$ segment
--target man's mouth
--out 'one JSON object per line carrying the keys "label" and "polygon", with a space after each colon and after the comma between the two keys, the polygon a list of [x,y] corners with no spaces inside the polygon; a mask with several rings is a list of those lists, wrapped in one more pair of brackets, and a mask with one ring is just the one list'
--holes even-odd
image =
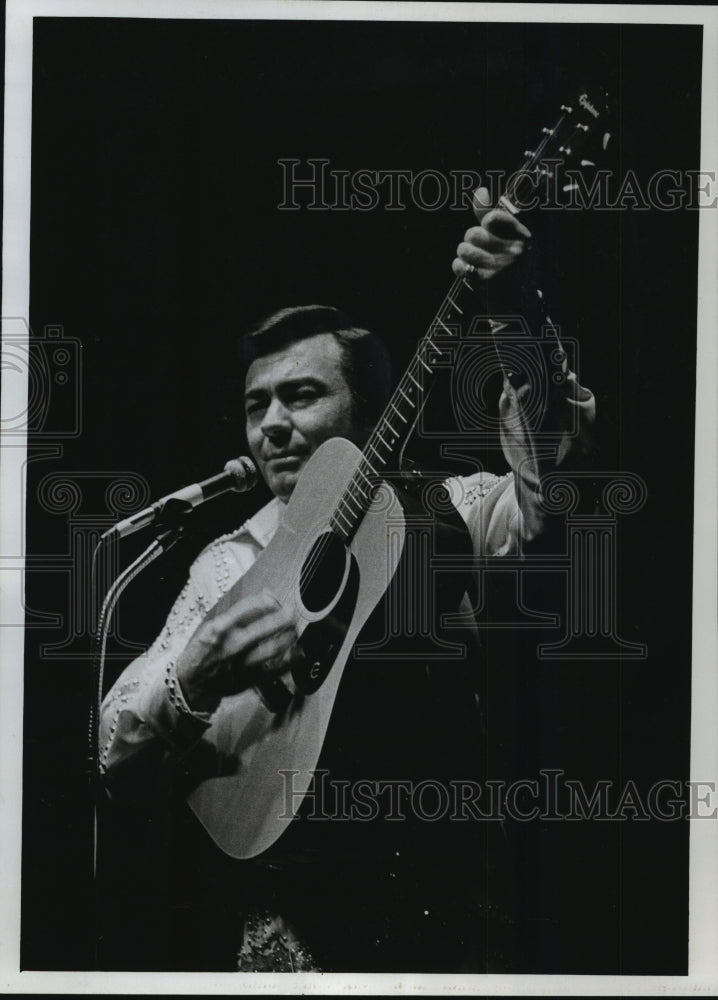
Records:
{"label": "man's mouth", "polygon": [[267,459],[267,465],[270,465],[274,468],[291,468],[304,461],[308,457],[304,454],[290,453],[272,456]]}

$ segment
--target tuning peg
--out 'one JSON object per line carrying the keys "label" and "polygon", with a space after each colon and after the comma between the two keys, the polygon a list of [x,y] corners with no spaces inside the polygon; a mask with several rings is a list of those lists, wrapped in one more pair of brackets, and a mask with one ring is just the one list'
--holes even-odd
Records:
{"label": "tuning peg", "polygon": [[549,135],[553,135],[554,131],[554,130],[547,127],[543,127],[541,131],[542,131],[543,134]]}
{"label": "tuning peg", "polygon": [[560,146],[559,148],[559,152],[563,153],[567,156],[571,156],[572,155],[572,151],[570,147]]}
{"label": "tuning peg", "polygon": [[571,115],[573,109],[569,106],[563,104],[560,106],[561,110],[566,112]]}
{"label": "tuning peg", "polygon": [[583,123],[577,123],[577,128],[579,128],[586,132],[589,130],[589,126]]}
{"label": "tuning peg", "polygon": [[535,152],[530,150],[525,150],[523,155],[528,158],[533,157],[535,156]]}

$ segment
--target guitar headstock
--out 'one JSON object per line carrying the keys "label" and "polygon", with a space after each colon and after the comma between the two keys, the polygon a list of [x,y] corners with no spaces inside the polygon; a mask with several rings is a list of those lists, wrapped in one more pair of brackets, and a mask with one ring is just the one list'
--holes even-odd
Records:
{"label": "guitar headstock", "polygon": [[553,127],[544,126],[535,148],[524,151],[525,162],[512,177],[499,201],[500,206],[514,214],[540,204],[547,206],[560,201],[559,194],[572,192],[581,188],[576,176],[592,174],[604,159],[611,138],[607,99],[607,95],[600,91],[582,91],[574,102],[560,105],[560,116]]}

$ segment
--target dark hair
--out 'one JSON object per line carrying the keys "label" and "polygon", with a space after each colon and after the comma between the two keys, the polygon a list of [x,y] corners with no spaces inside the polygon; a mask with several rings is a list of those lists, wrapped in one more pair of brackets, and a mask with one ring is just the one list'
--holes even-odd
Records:
{"label": "dark hair", "polygon": [[343,374],[351,393],[354,409],[353,418],[363,427],[371,427],[377,422],[391,395],[391,368],[389,355],[385,344],[378,336],[365,329],[356,326],[345,313],[332,307],[317,305],[283,308],[272,314],[240,339],[238,349],[245,373],[252,361],[281,349],[291,343],[326,333],[333,334],[341,349]]}

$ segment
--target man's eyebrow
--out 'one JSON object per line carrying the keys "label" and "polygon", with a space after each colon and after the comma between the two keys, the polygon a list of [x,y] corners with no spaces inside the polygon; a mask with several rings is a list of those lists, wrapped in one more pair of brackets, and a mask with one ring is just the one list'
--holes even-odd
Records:
{"label": "man's eyebrow", "polygon": [[[324,388],[326,384],[325,381],[310,374],[292,377],[292,376],[280,380],[277,384],[277,388],[281,390],[287,388],[291,389],[303,386],[310,386],[318,388]],[[245,400],[260,397],[267,394],[267,389],[260,387],[245,390],[244,397]]]}

